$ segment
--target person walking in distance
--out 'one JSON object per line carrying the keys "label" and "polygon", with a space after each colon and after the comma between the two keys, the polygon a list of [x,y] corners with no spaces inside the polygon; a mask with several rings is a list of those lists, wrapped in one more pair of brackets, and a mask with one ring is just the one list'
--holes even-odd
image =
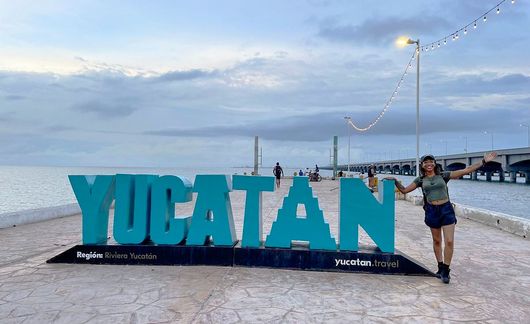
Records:
{"label": "person walking in distance", "polygon": [[[421,187],[424,196],[425,224],[430,228],[433,241],[433,249],[438,265],[437,277],[447,284],[450,280],[450,264],[452,259],[454,247],[454,232],[457,221],[453,207],[450,201],[447,186],[447,182],[452,179],[457,179],[463,176],[471,173],[483,167],[487,163],[494,160],[497,156],[497,152],[491,152],[484,155],[483,159],[479,162],[460,170],[442,172],[437,164],[434,156],[429,154],[422,157],[420,161],[420,176],[414,179],[412,183],[405,188],[395,177],[388,177],[384,179],[394,180],[397,188],[401,193],[405,194]],[[442,235],[444,243],[442,251]]]}
{"label": "person walking in distance", "polygon": [[280,186],[280,182],[281,178],[283,175],[283,170],[279,164],[279,162],[277,162],[276,165],[273,170],[273,174],[275,175],[276,179],[276,185],[278,189]]}

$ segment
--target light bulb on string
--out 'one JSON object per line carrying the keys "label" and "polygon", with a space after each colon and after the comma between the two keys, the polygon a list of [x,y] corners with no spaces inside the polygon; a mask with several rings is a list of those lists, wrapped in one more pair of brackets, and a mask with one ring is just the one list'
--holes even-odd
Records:
{"label": "light bulb on string", "polygon": [[445,37],[444,41],[444,45],[448,44],[447,43],[447,39]]}
{"label": "light bulb on string", "polygon": [[515,0],[512,0],[511,3],[514,4],[515,2]]}
{"label": "light bulb on string", "polygon": [[464,29],[464,33],[466,36],[467,32],[467,28]]}
{"label": "light bulb on string", "polygon": [[487,18],[486,14],[483,18],[483,21],[486,22],[487,20]]}
{"label": "light bulb on string", "polygon": [[500,14],[500,9],[498,6],[496,12],[498,14]]}
{"label": "light bulb on string", "polygon": [[456,33],[455,37],[456,41],[459,37],[458,33]]}
{"label": "light bulb on string", "polygon": [[477,28],[477,24],[475,20],[473,28],[476,29]]}

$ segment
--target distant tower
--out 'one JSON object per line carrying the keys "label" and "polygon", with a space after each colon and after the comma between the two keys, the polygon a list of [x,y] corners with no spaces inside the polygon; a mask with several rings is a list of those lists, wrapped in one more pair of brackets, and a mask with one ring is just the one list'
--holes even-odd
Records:
{"label": "distant tower", "polygon": [[337,157],[338,153],[337,149],[338,145],[338,136],[334,136],[333,139],[333,178],[336,178],[337,172]]}

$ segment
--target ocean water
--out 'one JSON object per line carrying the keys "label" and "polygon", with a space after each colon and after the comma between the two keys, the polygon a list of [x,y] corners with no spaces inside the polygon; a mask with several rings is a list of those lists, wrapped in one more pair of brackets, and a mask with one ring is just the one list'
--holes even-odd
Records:
{"label": "ocean water", "polygon": [[[130,168],[108,167],[76,167],[0,166],[0,214],[38,208],[56,206],[77,202],[68,179],[68,175],[113,175],[118,173],[127,174],[141,174],[174,175],[185,177],[193,182],[196,174],[238,174],[251,173],[254,169],[241,167],[235,168]],[[272,167],[268,168],[260,168],[260,174],[272,176]],[[291,175],[300,169],[284,168],[284,175]],[[331,171],[322,170],[321,175],[331,175]]]}
{"label": "ocean water", "polygon": [[[38,167],[0,166],[0,214],[30,209],[63,205],[76,202],[75,198],[68,179],[68,175],[79,175],[114,174],[119,173],[140,174],[177,175],[182,176],[194,181],[196,174],[242,174],[251,172],[253,168],[112,168],[76,167]],[[519,183],[505,183],[463,180],[452,180],[448,183],[451,200],[454,202],[520,217],[530,219],[530,185]],[[412,182],[413,176],[396,176],[406,185]],[[272,168],[262,168],[259,173],[272,176]],[[299,169],[284,168],[285,175],[291,175]],[[330,176],[332,171],[326,170],[321,170],[322,176]],[[381,179],[388,175],[378,174]]]}

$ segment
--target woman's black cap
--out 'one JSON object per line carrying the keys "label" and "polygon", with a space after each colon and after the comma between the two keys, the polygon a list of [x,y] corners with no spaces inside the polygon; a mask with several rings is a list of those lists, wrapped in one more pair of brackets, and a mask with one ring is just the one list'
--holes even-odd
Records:
{"label": "woman's black cap", "polygon": [[420,160],[421,164],[422,163],[427,160],[430,160],[435,161],[435,157],[433,155],[429,154],[422,156]]}

